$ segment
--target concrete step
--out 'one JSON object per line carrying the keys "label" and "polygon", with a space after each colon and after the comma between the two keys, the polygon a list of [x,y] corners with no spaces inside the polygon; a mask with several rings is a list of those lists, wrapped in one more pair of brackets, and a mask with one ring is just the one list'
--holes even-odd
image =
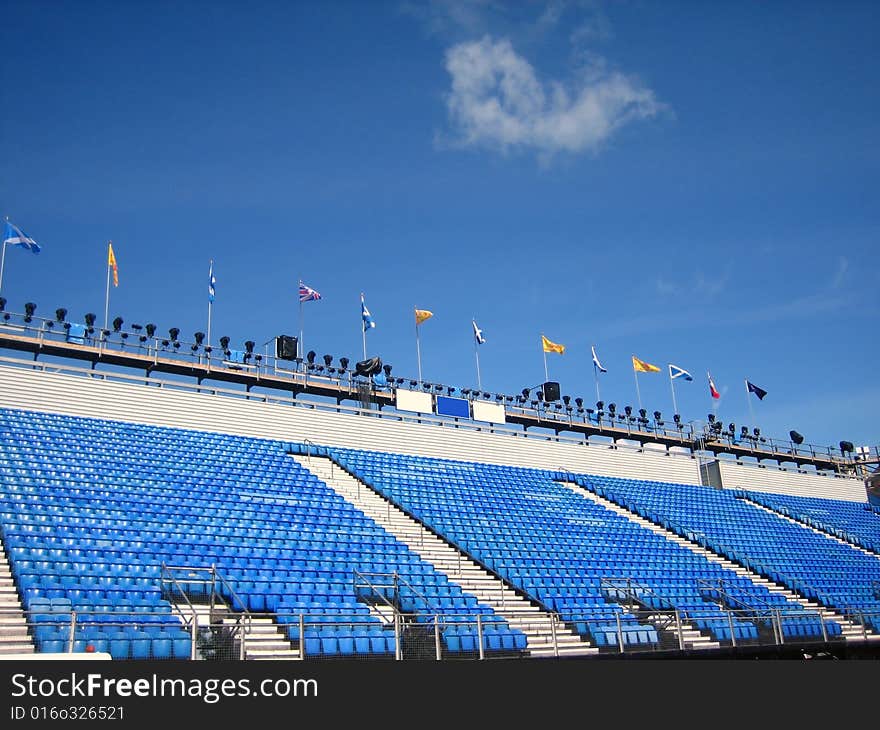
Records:
{"label": "concrete step", "polygon": [[8,643],[4,642],[0,644],[0,655],[7,654],[30,653],[36,653],[33,644],[29,642]]}

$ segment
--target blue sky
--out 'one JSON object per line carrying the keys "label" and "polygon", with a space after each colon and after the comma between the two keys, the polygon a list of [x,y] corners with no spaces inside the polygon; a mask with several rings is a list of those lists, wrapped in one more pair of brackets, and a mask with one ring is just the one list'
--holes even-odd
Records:
{"label": "blue sky", "polygon": [[[716,411],[725,422],[749,423],[743,380],[747,378],[770,392],[763,402],[754,401],[755,420],[765,433],[784,436],[793,427],[815,444],[878,443],[878,237],[880,178],[880,53],[876,43],[877,3],[421,2],[79,3],[3,1],[0,12],[15,48],[0,64],[6,112],[0,118],[0,210],[44,246],[40,256],[10,248],[2,291],[13,310],[32,299],[44,315],[66,306],[75,317],[103,310],[107,239],[114,240],[121,285],[112,292],[111,315],[191,332],[205,329],[208,260],[214,258],[217,287],[213,335],[260,342],[299,330],[296,285],[300,277],[323,294],[323,301],[306,305],[306,349],[360,359],[360,291],[379,326],[368,334],[368,349],[406,376],[416,374],[413,305],[436,313],[421,329],[424,379],[467,387],[476,384],[471,316],[488,338],[480,351],[484,389],[512,394],[543,380],[540,332],[569,347],[564,355],[548,355],[551,375],[569,395],[595,399],[589,348],[593,343],[609,372],[601,378],[604,400],[635,404],[631,354],[661,366],[675,362],[696,376],[676,389],[685,421],[709,413],[707,369],[723,394]],[[642,375],[639,382],[645,407],[672,412],[666,375]]]}

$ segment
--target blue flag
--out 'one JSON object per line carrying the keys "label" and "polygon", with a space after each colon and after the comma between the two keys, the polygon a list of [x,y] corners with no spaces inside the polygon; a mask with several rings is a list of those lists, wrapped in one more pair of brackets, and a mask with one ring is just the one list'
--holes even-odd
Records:
{"label": "blue flag", "polygon": [[753,393],[757,396],[759,400],[763,400],[766,395],[767,395],[767,391],[755,385],[748,381],[746,381],[747,387],[747,391]]}
{"label": "blue flag", "polygon": [[36,254],[40,254],[41,247],[30,237],[19,228],[7,220],[5,224],[3,243],[7,245],[18,246],[25,248]]}
{"label": "blue flag", "polygon": [[682,378],[687,381],[693,381],[692,375],[687,371],[679,367],[669,363],[669,369],[670,379]]}
{"label": "blue flag", "polygon": [[214,302],[215,298],[215,289],[216,281],[215,277],[213,273],[213,260],[211,260],[209,272],[209,279],[208,296],[209,302]]}
{"label": "blue flag", "polygon": [[362,316],[363,322],[363,328],[365,332],[369,329],[376,327],[376,324],[372,318],[370,313],[366,306],[364,300],[364,296],[362,292],[361,297]]}

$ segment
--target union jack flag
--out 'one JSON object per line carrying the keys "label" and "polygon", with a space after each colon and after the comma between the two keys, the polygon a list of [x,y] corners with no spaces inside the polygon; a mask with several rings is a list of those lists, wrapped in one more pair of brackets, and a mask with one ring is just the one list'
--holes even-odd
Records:
{"label": "union jack flag", "polygon": [[321,300],[322,296],[320,293],[306,285],[301,280],[299,283],[299,301],[301,302]]}

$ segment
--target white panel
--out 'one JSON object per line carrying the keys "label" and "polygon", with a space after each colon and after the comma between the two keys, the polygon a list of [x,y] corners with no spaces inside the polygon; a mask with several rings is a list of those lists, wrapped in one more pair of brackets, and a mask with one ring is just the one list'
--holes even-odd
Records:
{"label": "white panel", "polygon": [[506,423],[504,406],[499,404],[491,403],[484,401],[472,401],[473,416],[474,420],[496,423]]}
{"label": "white panel", "polygon": [[860,502],[868,502],[867,493],[864,483],[858,479],[821,475],[814,473],[802,473],[780,469],[773,465],[763,465],[729,462],[719,461],[723,487],[727,489],[741,488],[752,491],[797,496],[826,498]]}
{"label": "white panel", "polygon": [[423,413],[433,413],[433,408],[432,397],[430,393],[426,393],[406,390],[402,389],[397,389],[395,407],[399,410]]}

